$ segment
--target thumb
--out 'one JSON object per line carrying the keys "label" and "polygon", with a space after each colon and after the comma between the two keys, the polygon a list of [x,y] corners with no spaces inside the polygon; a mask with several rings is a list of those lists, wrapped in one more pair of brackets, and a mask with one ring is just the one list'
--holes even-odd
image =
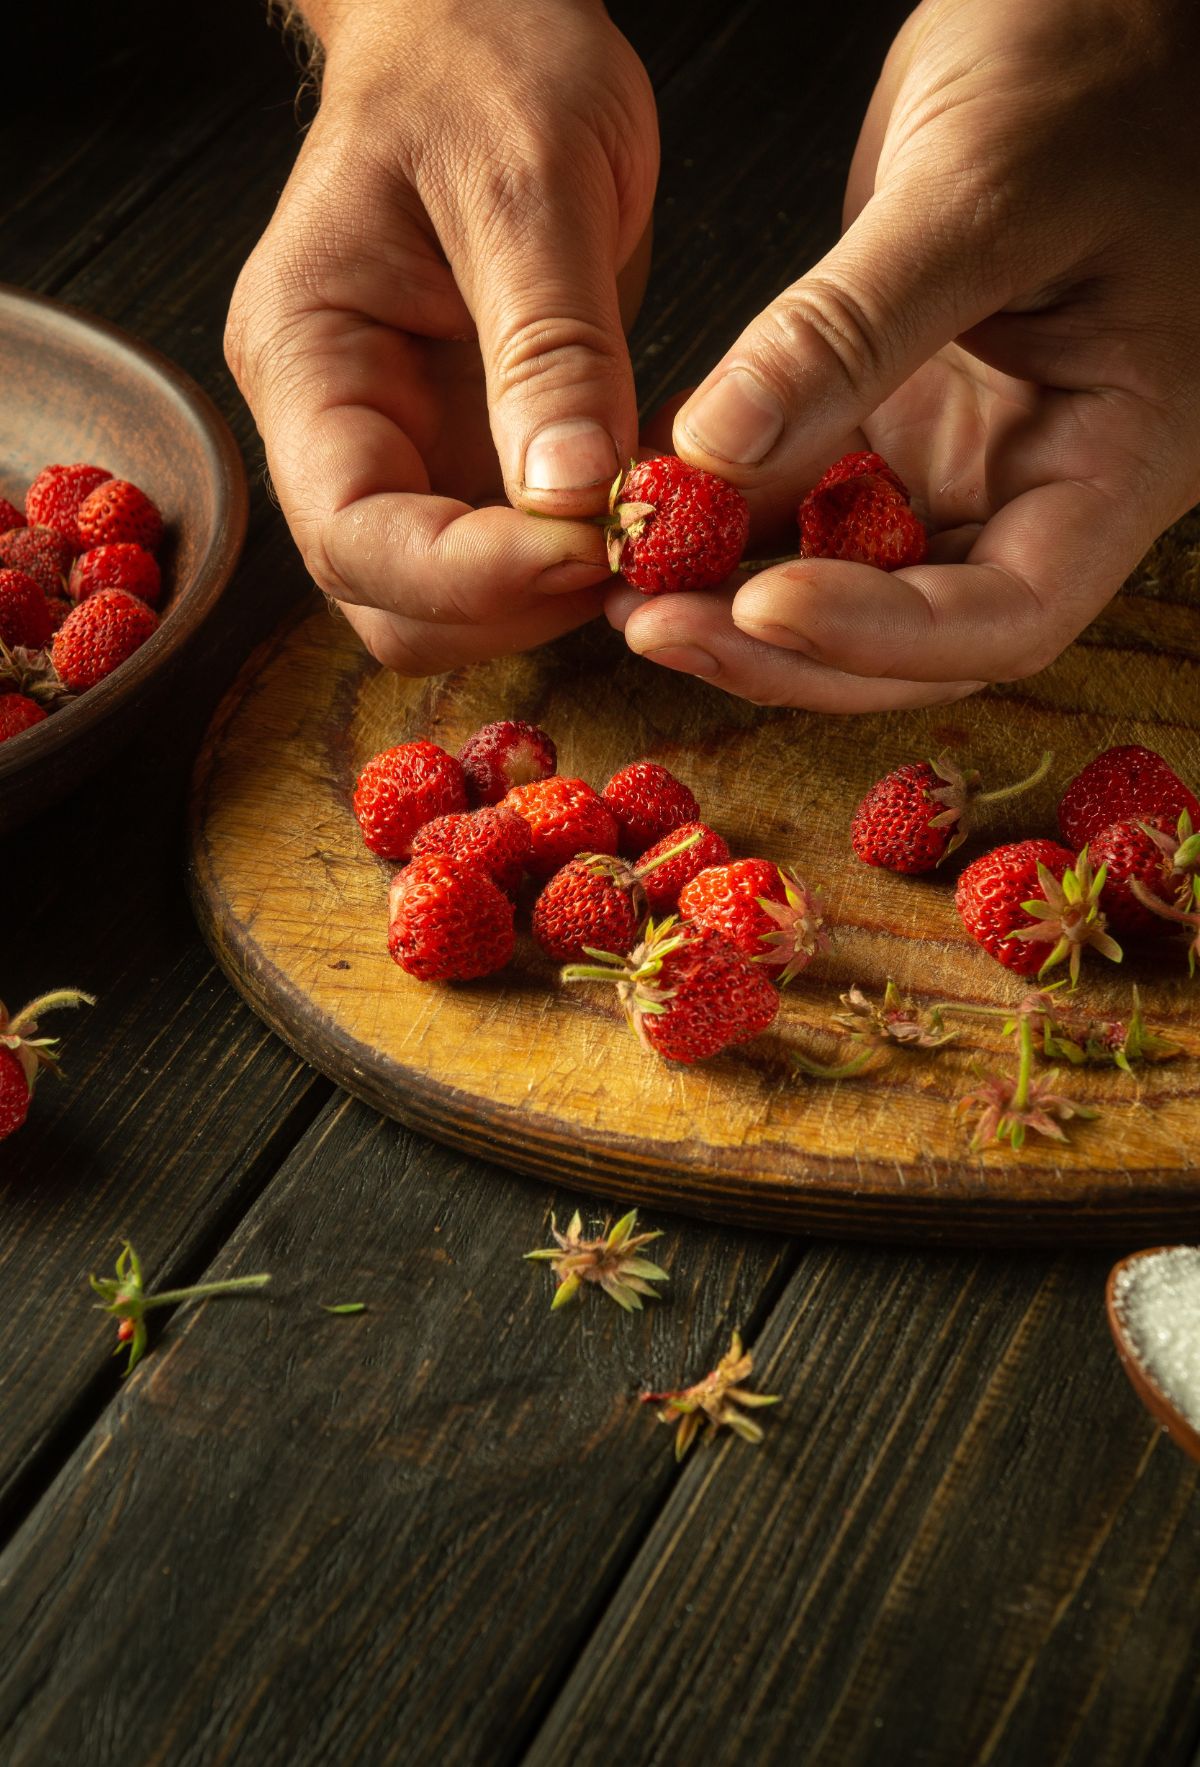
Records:
{"label": "thumb", "polygon": [[676,415],[673,434],[677,453],[749,490],[807,484],[842,449],[845,440],[889,395],[943,346],[1010,300],[1014,275],[1024,287],[1036,272],[1021,244],[1015,244],[984,177],[952,179],[944,173],[891,184],[871,197],[833,250],[756,317]]}
{"label": "thumb", "polygon": [[491,428],[509,500],[519,507],[564,518],[602,512],[619,466],[634,456],[637,440],[637,407],[617,283],[620,226],[615,192],[608,167],[586,179],[564,154],[554,169],[510,181],[503,202],[467,229],[463,264],[453,265],[475,319],[486,376]]}

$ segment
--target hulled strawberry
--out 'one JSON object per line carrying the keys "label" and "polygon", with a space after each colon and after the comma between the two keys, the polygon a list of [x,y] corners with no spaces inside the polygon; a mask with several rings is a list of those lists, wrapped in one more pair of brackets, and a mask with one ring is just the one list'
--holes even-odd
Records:
{"label": "hulled strawberry", "polygon": [[111,478],[90,492],[79,505],[76,519],[81,550],[108,544],[130,542],[138,544],[153,553],[161,542],[163,529],[161,514],[149,497],[137,486],[126,480]]}
{"label": "hulled strawberry", "polygon": [[95,547],[79,555],[72,564],[67,583],[68,595],[76,604],[101,588],[119,588],[156,607],[161,593],[161,575],[156,559],[143,547],[133,542],[120,542]]}
{"label": "hulled strawberry", "polygon": [[37,581],[23,571],[0,567],[0,640],[9,647],[36,650],[43,648],[50,638],[52,630],[51,616],[46,597]]}
{"label": "hulled strawberry", "polygon": [[626,765],[611,777],[601,794],[617,820],[621,852],[629,856],[639,855],[664,836],[685,824],[697,822],[701,813],[691,790],[661,765],[647,760]]}
{"label": "hulled strawberry", "polygon": [[478,865],[508,894],[513,894],[520,885],[531,850],[531,838],[528,824],[516,813],[499,805],[484,805],[477,810],[440,816],[424,824],[413,837],[411,845],[414,857],[425,852],[444,852],[457,859]]}
{"label": "hulled strawberry", "polygon": [[14,529],[19,529],[26,526],[25,514],[6,498],[0,496],[0,535],[4,535]]}
{"label": "hulled strawberry", "polygon": [[1200,826],[1200,802],[1159,754],[1140,745],[1123,745],[1107,749],[1096,756],[1066,787],[1058,808],[1058,821],[1064,840],[1077,849],[1091,842],[1100,831],[1118,822],[1167,818],[1172,826],[1184,810]]}
{"label": "hulled strawberry", "polygon": [[18,692],[0,692],[0,743],[43,721],[47,715],[45,709],[30,698]]}
{"label": "hulled strawberry", "polygon": [[432,819],[467,810],[467,797],[462,767],[457,759],[429,740],[419,739],[381,751],[370,759],[358,777],[353,796],[353,809],[369,851],[391,861],[409,857],[417,830]]}
{"label": "hulled strawberry", "polygon": [[68,466],[51,465],[42,469],[28,488],[25,498],[25,514],[30,525],[47,527],[62,535],[75,553],[84,549],[78,527],[79,507],[88,495],[112,476],[107,469],[83,463]]}
{"label": "hulled strawberry", "polygon": [[62,595],[74,551],[69,542],[52,530],[44,527],[21,527],[0,535],[0,567],[18,570],[33,578],[46,596]]}
{"label": "hulled strawberry", "polygon": [[906,486],[880,456],[869,453],[847,455],[833,465],[802,501],[797,512],[801,557],[823,557],[863,563],[888,571],[921,563],[927,553],[927,536],[923,525],[912,509]]}
{"label": "hulled strawberry", "polygon": [[712,929],[783,984],[787,984],[819,954],[830,948],[819,899],[790,867],[782,867],[762,858],[740,859],[702,871],[679,892],[679,912],[686,920]]}
{"label": "hulled strawberry", "polygon": [[973,827],[979,807],[1015,796],[1039,783],[1049,769],[1052,757],[1046,753],[1034,774],[1012,786],[989,792],[980,791],[981,777],[975,770],[963,771],[946,754],[933,761],[902,764],[874,785],[859,804],[851,823],[851,846],[862,862],[911,876],[930,871],[964,842]]}
{"label": "hulled strawberry", "polygon": [[[688,882],[706,868],[725,864],[731,857],[727,842],[704,823],[694,822],[676,828],[642,853],[638,861],[648,912],[661,917],[677,908],[680,893]],[[696,838],[693,844],[685,844],[693,834]]]}
{"label": "hulled strawberry", "polygon": [[616,984],[627,1018],[645,1047],[665,1058],[689,1064],[712,1057],[725,1048],[748,1040],[765,1030],[776,1017],[780,998],[768,978],[717,932],[671,918],[659,924],[648,923],[642,942],[629,954],[599,954],[591,964],[570,966],[562,972],[564,981],[602,981]]}
{"label": "hulled strawberry", "polygon": [[578,855],[548,880],[533,907],[532,936],[548,955],[560,962],[579,961],[592,950],[622,953],[628,951],[647,912],[645,887],[654,871],[699,842],[699,829],[687,835],[678,830],[672,846],[665,839],[660,854],[635,866],[608,854],[591,853]]}
{"label": "hulled strawberry", "polygon": [[475,804],[498,804],[511,788],[555,775],[557,767],[557,752],[553,740],[537,725],[521,720],[499,720],[484,726],[468,738],[459,752],[469,798]]}
{"label": "hulled strawberry", "polygon": [[388,949],[396,964],[421,981],[470,980],[496,972],[511,959],[515,944],[513,903],[482,868],[438,851],[415,856],[393,881],[389,895]]}
{"label": "hulled strawberry", "polygon": [[1135,879],[1152,895],[1168,906],[1186,906],[1191,893],[1191,877],[1200,867],[1200,835],[1194,834],[1190,816],[1184,810],[1174,828],[1166,815],[1144,821],[1122,821],[1100,831],[1088,845],[1093,865],[1106,871],[1100,903],[1111,927],[1131,936],[1160,934],[1168,930],[1168,922],[1147,908],[1131,888]]}
{"label": "hulled strawberry", "polygon": [[990,955],[1013,972],[1025,975],[1046,971],[1068,958],[1072,983],[1077,980],[1083,950],[1090,945],[1117,962],[1122,952],[1106,931],[1106,919],[1098,904],[1105,876],[1093,872],[1086,849],[1076,858],[1069,850],[1050,840],[1035,839],[999,846],[968,865],[958,880],[954,901],[965,927]]}
{"label": "hulled strawberry", "polygon": [[50,656],[61,683],[73,692],[83,692],[97,684],[136,652],[158,627],[158,616],[140,599],[115,588],[96,592],[72,611],[51,639]]}
{"label": "hulled strawberry", "polygon": [[720,583],[733,571],[745,550],[749,529],[748,505],[740,492],[724,480],[669,454],[632,464],[617,480],[610,496],[610,516],[607,524],[609,564],[630,584],[648,595],[699,589]]}
{"label": "hulled strawberry", "polygon": [[556,775],[510,789],[503,801],[504,807],[521,815],[531,829],[531,855],[526,867],[536,878],[547,878],[580,852],[617,854],[619,834],[616,818],[604,800],[584,780]]}
{"label": "hulled strawberry", "polygon": [[30,1002],[15,1015],[10,1015],[0,1002],[0,1141],[21,1127],[26,1119],[33,1090],[40,1073],[47,1069],[59,1073],[58,1040],[38,1035],[40,1018],[49,1012],[82,1004],[95,1004],[92,997],[77,990],[63,989],[45,994]]}

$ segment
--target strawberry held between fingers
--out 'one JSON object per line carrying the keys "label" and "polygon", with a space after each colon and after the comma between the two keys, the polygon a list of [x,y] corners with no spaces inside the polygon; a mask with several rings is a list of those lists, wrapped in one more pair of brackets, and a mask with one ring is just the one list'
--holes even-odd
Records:
{"label": "strawberry held between fingers", "polygon": [[477,866],[440,852],[419,854],[394,878],[389,895],[388,951],[399,966],[421,981],[470,980],[499,971],[511,959],[515,945],[513,904],[487,873]]}
{"label": "strawberry held between fingers", "polygon": [[467,810],[466,790],[460,761],[432,742],[420,739],[391,747],[371,757],[359,775],[353,795],[353,808],[368,849],[379,856],[392,861],[409,857],[417,830],[435,818]]}
{"label": "strawberry held between fingers", "polygon": [[609,498],[608,556],[611,569],[647,595],[711,587],[727,578],[743,556],[749,532],[749,507],[738,489],[718,477],[668,454],[634,464],[616,480]]}
{"label": "strawberry held between fingers", "polygon": [[1101,830],[1119,822],[1150,820],[1165,816],[1173,826],[1183,811],[1200,827],[1200,802],[1159,754],[1140,745],[1120,745],[1101,752],[1067,785],[1059,805],[1058,821],[1064,840],[1078,849],[1089,843]]}
{"label": "strawberry held between fingers", "polygon": [[684,824],[695,823],[699,817],[699,806],[690,789],[661,765],[648,761],[639,761],[622,768],[609,779],[601,794],[616,818],[620,833],[620,851],[629,856],[641,854],[649,847]]}
{"label": "strawberry held between fingers", "polygon": [[526,721],[509,719],[492,722],[478,730],[463,744],[458,757],[463,769],[468,795],[473,803],[496,805],[514,786],[527,784],[554,775],[557,767],[557,751],[553,740],[539,727]]}
{"label": "strawberry held between fingers", "polygon": [[83,463],[68,466],[52,465],[43,468],[28,488],[25,499],[25,514],[30,525],[47,527],[62,535],[76,553],[84,549],[77,524],[79,508],[88,495],[112,476],[107,469]]}
{"label": "strawberry held between fingers", "polygon": [[75,692],[83,692],[97,684],[137,651],[158,627],[158,616],[140,599],[115,588],[96,592],[72,611],[51,640],[50,657],[62,685]]}
{"label": "strawberry held between fingers", "polygon": [[800,535],[800,557],[823,557],[863,563],[887,571],[922,563],[928,550],[925,528],[912,509],[906,486],[880,456],[868,453],[847,455],[833,465],[802,501],[797,512]]}
{"label": "strawberry held between fingers", "polygon": [[830,949],[819,899],[790,867],[782,867],[762,858],[747,858],[708,868],[690,881],[679,893],[679,912],[686,920],[715,930],[753,962],[763,965],[765,972],[786,985],[819,954]]}
{"label": "strawberry held between fingers", "polygon": [[532,851],[526,868],[536,877],[546,879],[580,852],[617,854],[619,833],[615,815],[599,795],[582,779],[556,775],[510,789],[502,806],[521,815],[530,828]]}

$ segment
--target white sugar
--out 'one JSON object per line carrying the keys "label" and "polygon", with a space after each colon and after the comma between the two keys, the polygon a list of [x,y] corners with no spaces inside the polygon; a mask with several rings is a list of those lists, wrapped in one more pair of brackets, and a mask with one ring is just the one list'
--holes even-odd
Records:
{"label": "white sugar", "polygon": [[1193,1427],[1200,1429],[1200,1247],[1181,1246],[1139,1258],[1120,1272],[1114,1284],[1113,1301],[1139,1358],[1150,1377]]}

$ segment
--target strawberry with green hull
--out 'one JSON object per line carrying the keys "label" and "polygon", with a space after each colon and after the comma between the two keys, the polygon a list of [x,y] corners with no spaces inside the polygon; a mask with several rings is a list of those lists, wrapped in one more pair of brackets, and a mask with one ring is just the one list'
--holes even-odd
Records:
{"label": "strawberry with green hull", "polygon": [[738,489],[715,475],[667,454],[633,464],[613,483],[606,526],[610,569],[647,595],[704,589],[725,581],[743,557],[749,531],[748,503]]}
{"label": "strawberry with green hull", "polygon": [[1020,975],[1041,974],[1067,959],[1072,983],[1077,982],[1083,949],[1091,946],[1113,961],[1121,961],[1121,949],[1108,934],[1099,899],[1104,883],[1104,873],[1093,873],[1086,849],[1076,859],[1068,849],[1044,838],[1000,845],[968,866],[958,880],[954,901],[966,930],[1002,965]]}
{"label": "strawberry with green hull", "polygon": [[620,833],[620,851],[628,856],[636,856],[684,824],[696,824],[700,815],[699,805],[690,789],[660,764],[648,761],[638,761],[621,769],[611,777],[601,794],[616,818]]}
{"label": "strawberry with green hull", "polygon": [[433,742],[420,739],[391,747],[374,755],[360,772],[353,795],[353,809],[369,851],[387,860],[409,858],[416,833],[432,819],[468,810],[463,770],[458,760]]}
{"label": "strawberry with green hull", "polygon": [[513,903],[482,868],[437,852],[418,855],[394,878],[389,894],[388,949],[395,963],[420,981],[470,980],[493,974],[510,962],[515,946]]}
{"label": "strawberry with green hull", "polygon": [[851,824],[851,845],[857,857],[865,863],[906,875],[918,875],[933,870],[965,841],[974,828],[979,808],[1017,796],[1037,785],[1047,774],[1053,757],[1046,752],[1033,774],[1011,786],[983,793],[978,771],[961,769],[947,754],[926,762],[903,764],[872,786],[857,808]]}
{"label": "strawberry with green hull", "polygon": [[0,639],[7,647],[40,650],[46,645],[52,634],[51,612],[40,584],[31,576],[20,570],[0,567]]}
{"label": "strawberry with green hull", "polygon": [[747,858],[708,868],[697,875],[679,893],[679,913],[685,920],[714,930],[784,986],[829,948],[820,899],[803,881],[793,867],[783,867],[762,858]]}
{"label": "strawberry with green hull", "polygon": [[40,996],[11,1016],[0,1001],[0,1140],[5,1139],[25,1123],[35,1083],[42,1072],[49,1070],[59,1076],[58,1039],[39,1035],[39,1021],[45,1014],[65,1008],[96,1004],[92,996],[75,989],[60,989]]}
{"label": "strawberry with green hull", "polygon": [[[728,846],[722,837],[702,822],[691,822],[678,827],[648,848],[639,856],[638,867],[649,913],[659,918],[677,909],[680,892],[694,877],[707,868],[727,863],[731,856]],[[690,836],[696,836],[694,844],[687,843]]]}
{"label": "strawberry with green hull", "polygon": [[879,454],[862,452],[845,456],[828,470],[798,506],[801,558],[830,558],[866,564],[888,572],[922,563],[928,550],[925,528],[912,509],[907,488]]}
{"label": "strawberry with green hull", "polygon": [[565,982],[597,981],[615,984],[632,1029],[648,1051],[688,1065],[706,1059],[765,1031],[778,1013],[779,995],[765,974],[716,932],[671,918],[659,924],[648,922],[639,945],[626,956],[597,950],[588,953],[592,963],[568,966],[561,974]]}
{"label": "strawberry with green hull", "polygon": [[513,895],[520,886],[531,852],[531,838],[528,826],[521,817],[499,805],[485,805],[474,811],[458,812],[432,819],[418,830],[412,841],[412,856],[430,852],[444,852],[456,859],[475,864],[487,872],[506,894]]}
{"label": "strawberry with green hull", "polygon": [[134,542],[152,552],[158,548],[163,534],[162,518],[155,504],[139,487],[126,480],[111,478],[90,492],[79,505],[76,519],[81,551],[112,543]]}
{"label": "strawberry with green hull", "polygon": [[468,738],[459,752],[469,798],[473,804],[498,805],[511,788],[553,776],[557,769],[557,753],[554,741],[539,727],[524,720],[499,720],[484,726]]}
{"label": "strawberry with green hull", "polygon": [[1111,747],[1098,755],[1067,785],[1058,807],[1058,821],[1064,840],[1077,850],[1090,843],[1102,830],[1120,822],[1166,819],[1172,827],[1185,810],[1195,826],[1200,826],[1200,802],[1159,754],[1138,744]]}
{"label": "strawberry with green hull", "polygon": [[1131,889],[1135,879],[1164,905],[1187,908],[1193,875],[1200,869],[1200,836],[1194,833],[1190,814],[1184,809],[1174,827],[1166,815],[1142,821],[1120,821],[1100,831],[1088,846],[1095,867],[1104,866],[1106,876],[1100,903],[1111,927],[1132,937],[1160,935],[1168,931],[1170,923],[1144,906]]}
{"label": "strawberry with green hull", "polygon": [[617,854],[620,830],[610,808],[588,783],[581,779],[556,775],[512,788],[502,801],[503,807],[520,815],[527,822],[531,837],[531,855],[526,867],[534,877],[545,880],[580,853]]}
{"label": "strawberry with green hull", "polygon": [[49,655],[61,683],[73,692],[83,692],[96,685],[132,656],[158,627],[158,616],[143,601],[118,589],[99,590],[76,607],[53,636]]}
{"label": "strawberry with green hull", "polygon": [[113,477],[107,469],[83,463],[72,465],[49,465],[42,469],[29,486],[25,498],[25,514],[29,525],[46,527],[62,535],[74,552],[81,552],[84,546],[78,527],[78,515],[81,504],[90,493]]}
{"label": "strawberry with green hull", "polygon": [[619,858],[603,854],[580,854],[550,878],[535,903],[532,916],[532,933],[538,945],[558,962],[579,962],[592,948],[623,953],[630,948],[647,913],[644,883],[647,875],[699,842],[698,830],[669,846],[655,859],[635,867]]}
{"label": "strawberry with green hull", "polygon": [[43,527],[21,527],[0,535],[0,567],[17,570],[33,578],[47,597],[62,594],[74,553],[71,544],[53,530]]}

